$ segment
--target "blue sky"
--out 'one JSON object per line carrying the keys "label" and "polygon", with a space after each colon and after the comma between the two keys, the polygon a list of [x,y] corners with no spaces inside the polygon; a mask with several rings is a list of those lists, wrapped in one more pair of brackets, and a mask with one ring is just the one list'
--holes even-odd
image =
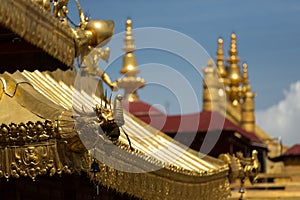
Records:
{"label": "blue sky", "polygon": [[[221,36],[224,40],[224,51],[229,50],[230,35],[233,31],[237,34],[238,49],[241,60],[248,62],[250,81],[253,91],[257,92],[256,102],[259,124],[268,131],[275,124],[265,125],[262,116],[266,117],[272,107],[279,107],[279,104],[287,99],[289,94],[299,92],[291,87],[300,79],[300,1],[294,0],[268,0],[260,1],[256,0],[248,1],[230,0],[190,1],[168,0],[160,1],[156,0],[150,1],[132,0],[126,1],[122,0],[102,1],[80,0],[81,5],[84,11],[89,13],[92,19],[112,19],[115,23],[115,34],[124,31],[126,18],[130,17],[133,21],[134,28],[153,27],[159,27],[171,29],[187,35],[202,45],[209,55],[214,58],[217,46],[217,38]],[[160,51],[154,51],[148,50],[148,52],[136,52],[138,64],[145,65],[154,62],[170,66],[182,72],[187,79],[192,79],[191,83],[195,91],[199,88],[198,98],[201,102],[202,94],[201,90],[202,84],[202,77],[198,80],[197,73],[185,60]],[[176,107],[178,107],[171,94],[163,96],[164,89],[150,86],[140,91],[141,100],[164,105],[168,102],[171,113],[177,113]],[[111,64],[107,71],[114,80],[119,77],[118,71],[122,65],[120,59]],[[69,12],[73,21],[78,22],[77,10],[73,1],[70,1]],[[296,141],[292,139],[294,132],[291,136],[283,140],[290,145],[298,141],[300,144],[300,136]],[[291,116],[296,118],[300,110],[295,109],[289,104],[288,108],[297,113]],[[153,90],[161,90],[157,96],[148,94]],[[274,138],[284,133],[273,133]],[[124,45],[120,43],[120,48]],[[199,68],[203,66],[193,66]]]}

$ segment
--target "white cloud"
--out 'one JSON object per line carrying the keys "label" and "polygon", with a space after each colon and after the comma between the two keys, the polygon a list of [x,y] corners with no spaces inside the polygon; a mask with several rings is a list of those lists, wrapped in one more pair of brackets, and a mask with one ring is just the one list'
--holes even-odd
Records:
{"label": "white cloud", "polygon": [[285,98],[277,104],[272,106],[265,110],[257,111],[256,116],[257,123],[268,133],[272,136],[277,137],[281,136],[284,145],[290,146],[297,143],[300,143],[300,80],[295,83],[291,84],[288,91],[284,91]]}

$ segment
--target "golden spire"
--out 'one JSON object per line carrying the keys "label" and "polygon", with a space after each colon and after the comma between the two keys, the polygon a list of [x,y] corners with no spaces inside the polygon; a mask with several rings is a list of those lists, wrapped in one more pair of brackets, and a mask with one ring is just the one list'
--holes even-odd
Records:
{"label": "golden spire", "polygon": [[227,61],[230,65],[228,67],[228,74],[227,76],[229,80],[231,86],[237,86],[242,82],[242,78],[240,72],[240,68],[238,64],[238,63],[240,60],[240,59],[237,55],[238,53],[236,39],[236,34],[232,33],[231,36],[231,46],[229,52],[230,57],[227,60]]}
{"label": "golden spire", "polygon": [[251,91],[251,87],[248,79],[248,68],[247,63],[243,63],[243,81],[244,87],[243,85],[244,91],[245,92],[249,92]]}
{"label": "golden spire", "polygon": [[242,68],[243,66],[243,80],[242,92],[242,97],[243,103],[242,101],[241,118],[241,124],[244,129],[248,131],[255,131],[255,106],[254,99],[256,95],[256,93],[252,93],[251,88],[248,77],[248,68],[247,63],[243,63]]}
{"label": "golden spire", "polygon": [[132,35],[132,20],[130,18],[126,20],[126,29],[124,41],[125,42],[125,46],[123,48],[124,51],[128,53],[128,52],[132,52],[137,48],[133,45],[134,39]]}
{"label": "golden spire", "polygon": [[123,77],[117,80],[117,84],[119,88],[124,89],[124,100],[127,101],[133,102],[134,101],[138,101],[139,99],[137,92],[138,89],[144,87],[145,83],[145,80],[141,78],[135,76],[139,73],[139,69],[137,67],[136,58],[134,54],[133,53],[136,48],[133,44],[134,39],[132,35],[132,20],[127,18],[126,23],[126,29],[124,41],[125,45],[123,48],[124,52],[125,50],[125,54],[123,57],[123,65],[120,71],[120,73],[124,75]]}
{"label": "golden spire", "polygon": [[124,48],[122,49],[126,52],[123,58],[123,65],[121,70],[120,71],[121,74],[125,74],[129,73],[133,75],[135,75],[139,73],[139,69],[137,68],[136,59],[135,55],[133,53],[136,48],[133,44],[134,40],[133,36],[132,35],[132,21],[131,19],[127,19],[126,22],[126,31],[124,40],[125,44]]}
{"label": "golden spire", "polygon": [[[224,63],[224,59],[223,44],[223,39],[220,37],[219,36],[218,42],[217,57],[216,55],[217,66],[219,74],[222,79],[226,78],[226,72]],[[223,80],[222,82],[224,82]]]}

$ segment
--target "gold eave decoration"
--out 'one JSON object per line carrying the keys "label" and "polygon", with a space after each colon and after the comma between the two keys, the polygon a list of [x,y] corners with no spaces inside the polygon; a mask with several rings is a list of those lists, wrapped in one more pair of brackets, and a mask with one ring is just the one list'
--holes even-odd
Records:
{"label": "gold eave decoration", "polygon": [[[63,141],[64,141],[57,133],[57,124],[47,120],[43,122],[42,121],[22,123],[18,124],[12,123],[8,125],[4,124],[0,125],[0,178],[4,178],[8,179],[13,178],[18,178],[22,176],[29,177],[34,180],[35,180],[38,175],[48,175],[52,176],[56,174],[80,172],[89,168],[89,157],[84,154],[79,155],[74,152],[70,151]],[[80,162],[76,162],[79,158]]]}
{"label": "gold eave decoration", "polygon": [[53,57],[57,59],[66,65],[72,67],[74,62],[75,54],[75,44],[76,38],[69,27],[63,24],[57,19],[44,9],[37,4],[33,3],[28,0],[0,0],[0,24],[5,26],[8,29],[12,31],[28,42],[32,44],[46,52]]}
{"label": "gold eave decoration", "polygon": [[0,131],[0,178],[18,178],[22,176],[29,177],[35,180],[38,175],[47,175],[52,176],[56,174],[87,172],[91,180],[96,180],[100,184],[110,188],[114,189],[120,193],[127,193],[143,199],[177,199],[178,197],[182,199],[197,199],[201,197],[207,197],[207,199],[226,199],[230,194],[227,176],[228,170],[226,167],[211,171],[192,171],[173,165],[168,165],[138,150],[131,151],[129,146],[120,141],[115,144],[124,152],[120,155],[112,151],[111,159],[116,158],[121,165],[128,168],[148,168],[150,164],[155,167],[160,166],[160,170],[146,173],[130,173],[117,170],[105,164],[99,162],[100,172],[96,176],[88,170],[92,162],[91,155],[86,152],[76,153],[70,150],[66,145],[67,141],[61,138],[58,129],[57,123],[53,123],[49,121],[41,122],[39,121],[35,123],[32,122],[6,125],[2,124]]}

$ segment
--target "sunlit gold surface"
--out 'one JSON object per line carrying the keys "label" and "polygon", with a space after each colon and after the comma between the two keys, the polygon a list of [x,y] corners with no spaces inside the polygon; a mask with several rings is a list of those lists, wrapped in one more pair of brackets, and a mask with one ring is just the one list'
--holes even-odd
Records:
{"label": "sunlit gold surface", "polygon": [[127,73],[131,75],[135,75],[139,73],[139,69],[137,67],[136,59],[135,55],[131,52],[127,53],[123,56],[123,65],[120,71],[121,74],[127,74]]}
{"label": "sunlit gold surface", "polygon": [[88,22],[85,28],[86,32],[85,30],[86,34],[88,32],[87,36],[89,40],[89,45],[93,47],[99,46],[97,45],[103,46],[108,43],[114,32],[114,22],[111,20],[93,20]]}
{"label": "sunlit gold surface", "polygon": [[114,22],[111,20],[93,20],[89,21],[89,18],[85,16],[85,15],[78,0],[76,0],[76,3],[78,10],[80,22],[78,26],[79,28],[72,29],[77,37],[80,41],[77,45],[78,47],[77,51],[77,55],[81,55],[80,54],[84,56],[88,54],[89,50],[99,45],[99,46],[103,46],[108,43],[114,32]]}

